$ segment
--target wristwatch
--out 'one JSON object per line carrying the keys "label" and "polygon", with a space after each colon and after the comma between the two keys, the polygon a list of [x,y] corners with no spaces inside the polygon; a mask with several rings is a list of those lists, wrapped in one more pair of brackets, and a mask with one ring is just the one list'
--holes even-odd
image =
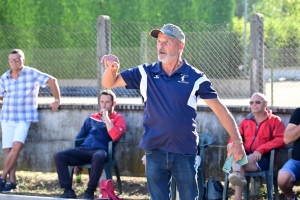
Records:
{"label": "wristwatch", "polygon": [[60,102],[60,99],[55,99],[55,102]]}

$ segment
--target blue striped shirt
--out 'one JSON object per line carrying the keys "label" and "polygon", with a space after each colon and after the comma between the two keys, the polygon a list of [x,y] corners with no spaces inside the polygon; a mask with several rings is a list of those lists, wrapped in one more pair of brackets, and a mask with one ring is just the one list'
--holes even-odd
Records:
{"label": "blue striped shirt", "polygon": [[2,75],[0,81],[0,96],[4,96],[0,121],[23,121],[36,122],[38,121],[37,100],[39,89],[40,86],[44,86],[48,80],[51,75],[41,72],[37,69],[26,66],[24,66],[16,79],[11,78],[10,74],[11,70],[9,70]]}

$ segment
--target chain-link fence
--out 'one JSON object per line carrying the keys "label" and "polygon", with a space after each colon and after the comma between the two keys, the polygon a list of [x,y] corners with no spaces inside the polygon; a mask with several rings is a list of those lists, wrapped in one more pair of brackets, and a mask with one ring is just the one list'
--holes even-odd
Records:
{"label": "chain-link fence", "polygon": [[271,20],[265,21],[264,25],[265,41],[264,39],[265,49],[264,53],[265,65],[264,75],[265,85],[265,94],[271,99],[269,99],[272,105],[277,106],[285,105],[286,106],[296,107],[300,106],[300,98],[298,90],[300,83],[300,38],[299,34],[300,28],[300,21],[292,21],[284,19]]}
{"label": "chain-link fence", "polygon": [[[186,33],[186,43],[182,58],[189,63],[205,73],[211,81],[222,99],[237,105],[247,103],[253,91],[265,92],[271,105],[276,106],[294,107],[299,105],[299,98],[297,90],[300,83],[300,75],[299,71],[300,57],[299,47],[300,41],[299,32],[300,22],[280,20],[262,21],[257,31],[261,33],[260,37],[253,34],[252,25],[250,30],[236,30],[236,27],[243,27],[243,25],[231,24],[211,25],[195,22],[176,23]],[[28,65],[37,68],[58,78],[63,96],[86,97],[97,97],[97,55],[97,26],[95,22],[70,26],[50,26],[29,28],[21,27],[1,27],[4,35],[13,35],[17,32],[16,37],[5,37],[1,39],[14,48],[22,48],[25,52]],[[121,64],[121,71],[144,63],[157,62],[156,40],[149,36],[149,31],[154,28],[161,28],[163,24],[149,23],[136,23],[132,22],[116,23],[112,22],[110,31],[111,52],[119,57]],[[1,58],[0,73],[5,72],[8,68],[7,57],[10,49],[1,48],[0,53]],[[114,89],[118,97],[140,97],[137,90]],[[49,88],[41,89],[40,96],[50,96]],[[261,55],[261,60],[255,57],[257,52]],[[256,84],[262,85],[262,89],[258,87],[252,87]],[[256,48],[256,53],[251,52],[252,48]],[[17,39],[20,43],[15,43]],[[105,35],[100,37],[109,37]]]}
{"label": "chain-link fence", "polygon": [[[24,51],[26,59],[25,65],[36,68],[53,76],[59,80],[60,89],[63,96],[71,96],[75,97],[88,96],[97,96],[97,62],[96,51],[97,31],[96,22],[87,23],[72,25],[58,26],[52,25],[36,27],[22,27],[2,26],[0,30],[1,46],[7,46],[4,48],[0,48],[0,73],[2,74],[9,69],[8,58],[9,51],[14,48],[19,48]],[[51,93],[48,87],[40,88],[40,96],[50,96]],[[11,47],[11,49],[6,48]]]}
{"label": "chain-link fence", "polygon": [[[213,83],[215,88],[222,98],[248,98],[250,93],[245,90],[239,90],[239,86],[245,82],[245,84],[249,83],[243,71],[238,67],[243,65],[244,57],[244,52],[243,35],[235,34],[232,30],[232,26],[225,25],[215,25],[215,26],[194,22],[185,22],[176,24],[184,30],[186,37],[186,45],[182,57],[187,60],[188,63],[206,73],[206,74]],[[112,37],[112,53],[119,57],[121,64],[121,70],[127,69],[138,65],[142,63],[151,63],[157,61],[156,40],[149,36],[149,31],[154,28],[161,28],[163,24],[137,23],[124,23],[113,26],[111,31]],[[233,84],[235,79],[240,84]],[[245,54],[248,55],[248,50]]]}

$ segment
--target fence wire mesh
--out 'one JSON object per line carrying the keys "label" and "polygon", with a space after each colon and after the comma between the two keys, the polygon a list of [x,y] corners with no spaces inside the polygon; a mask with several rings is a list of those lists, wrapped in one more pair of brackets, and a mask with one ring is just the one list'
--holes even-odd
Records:
{"label": "fence wire mesh", "polygon": [[[1,74],[9,69],[7,58],[9,50],[7,46],[24,49],[27,65],[48,73],[59,79],[62,96],[79,97],[97,97],[97,31],[96,22],[90,23],[64,26],[18,27],[2,26],[0,36],[3,43],[0,53],[0,70]],[[250,47],[258,44],[250,44],[250,29],[245,34],[244,30],[236,31],[234,27],[243,27],[243,25],[227,24],[211,25],[195,22],[176,23],[186,33],[186,44],[182,57],[189,63],[205,73],[212,83],[221,98],[226,100],[232,105],[239,105],[249,101],[251,84],[250,75],[251,62]],[[298,21],[273,20],[264,22],[264,26],[260,31],[264,33],[264,39],[260,40],[265,46],[260,50],[264,57],[264,63],[262,85],[265,93],[271,105],[276,106],[294,107],[299,105],[299,98],[297,90],[300,83],[300,75],[299,70],[300,56],[299,51],[300,37],[296,34],[299,30],[300,25]],[[161,28],[163,24],[147,23],[124,22],[122,23],[111,23],[111,52],[119,57],[121,64],[120,72],[143,63],[157,62],[156,40],[150,37],[149,31],[154,28]],[[138,91],[127,90],[120,88],[114,90],[119,97],[140,97]],[[48,87],[40,89],[40,96],[51,96]]]}
{"label": "fence wire mesh", "polygon": [[270,105],[279,106],[297,107],[300,105],[298,89],[300,85],[300,53],[299,49],[300,43],[300,38],[299,34],[300,29],[300,25],[299,21],[292,21],[284,19],[279,19],[277,20],[267,21],[264,23],[265,27],[265,41],[264,39],[265,47],[265,55],[264,53],[265,63],[264,77],[265,83],[265,93],[269,99]]}
{"label": "fence wire mesh", "polygon": [[[249,55],[249,50],[244,48],[245,47],[243,34],[237,34],[233,32],[232,25],[225,24],[219,25],[210,25],[194,22],[185,22],[176,24],[184,30],[186,37],[186,43],[182,57],[189,63],[207,75],[222,98],[248,98],[250,94],[245,90],[239,90],[239,85],[245,82],[245,84],[249,83],[248,78],[248,72],[243,71],[244,61],[244,57]],[[112,33],[112,53],[118,56],[121,62],[121,70],[127,69],[138,65],[142,63],[151,63],[157,61],[156,40],[149,35],[149,31],[154,28],[161,28],[163,24],[145,23],[123,23],[112,26],[111,35]],[[245,45],[249,46],[249,42]]]}
{"label": "fence wire mesh", "polygon": [[[96,51],[97,31],[96,22],[87,23],[72,25],[58,26],[52,25],[36,27],[22,27],[2,26],[0,36],[2,36],[1,41],[3,42],[0,49],[0,73],[2,74],[9,69],[8,58],[9,51],[14,48],[19,48],[24,51],[26,60],[25,65],[36,68],[57,78],[59,83],[62,96],[78,97],[87,96],[97,96],[97,62]],[[40,88],[40,96],[50,96],[51,94],[49,87]],[[7,46],[12,48],[8,50]]]}

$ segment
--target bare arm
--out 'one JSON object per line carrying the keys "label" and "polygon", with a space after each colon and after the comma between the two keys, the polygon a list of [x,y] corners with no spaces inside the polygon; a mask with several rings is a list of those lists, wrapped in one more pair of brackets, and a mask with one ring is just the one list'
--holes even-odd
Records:
{"label": "bare arm", "polygon": [[[53,77],[50,77],[47,82],[52,93],[54,98],[60,100],[60,91],[57,81],[57,79]],[[53,111],[57,111],[59,107],[60,103],[60,101],[54,101],[54,102],[50,104],[50,106]]]}
{"label": "bare arm", "polygon": [[287,144],[291,143],[297,140],[300,136],[300,125],[297,125],[289,123],[286,128],[284,134],[284,142]]}
{"label": "bare arm", "polygon": [[242,139],[239,133],[239,131],[236,123],[234,119],[228,109],[221,103],[219,99],[215,98],[217,99],[204,99],[204,100],[217,116],[223,126],[229,134],[233,141],[233,145],[231,147],[228,152],[228,157],[232,154],[234,154],[234,160],[236,161],[241,160],[245,152],[244,149],[242,142]]}
{"label": "bare arm", "polygon": [[2,102],[4,97],[2,95],[1,97],[0,95],[0,99]]}
{"label": "bare arm", "polygon": [[108,55],[104,55],[101,60],[105,67],[106,68],[102,78],[102,85],[107,88],[114,88],[122,86],[126,86],[126,84],[122,77],[118,72],[119,68],[120,65],[119,60],[115,55],[110,54]]}

